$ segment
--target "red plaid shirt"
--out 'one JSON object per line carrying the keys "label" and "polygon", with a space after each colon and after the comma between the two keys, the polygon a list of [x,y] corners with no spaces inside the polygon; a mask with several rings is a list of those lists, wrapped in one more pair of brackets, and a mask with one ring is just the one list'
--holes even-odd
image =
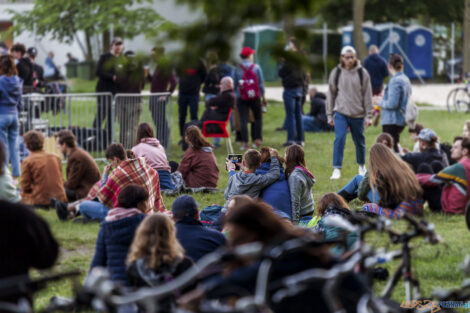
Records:
{"label": "red plaid shirt", "polygon": [[[118,206],[118,195],[123,188],[130,184],[136,184],[146,188],[149,194],[147,213],[165,212],[166,210],[161,196],[158,172],[146,164],[145,159],[142,158],[124,160],[113,172],[111,172],[105,185],[101,187],[96,195],[102,203],[110,209]],[[96,189],[96,184],[89,193],[88,197],[92,196],[92,195]]]}

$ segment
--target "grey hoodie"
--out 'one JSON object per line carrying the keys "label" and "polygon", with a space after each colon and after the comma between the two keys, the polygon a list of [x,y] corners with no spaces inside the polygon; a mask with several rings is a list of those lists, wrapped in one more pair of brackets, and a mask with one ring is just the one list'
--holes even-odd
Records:
{"label": "grey hoodie", "polygon": [[373,109],[372,100],[372,92],[369,74],[366,69],[362,69],[363,80],[362,89],[358,71],[361,66],[359,60],[357,66],[349,70],[348,70],[341,66],[341,73],[338,82],[338,87],[336,90],[335,81],[336,73],[338,69],[337,66],[331,73],[329,79],[329,85],[327,99],[326,113],[329,121],[334,120],[334,111],[351,118],[358,118],[371,117]]}
{"label": "grey hoodie", "polygon": [[312,192],[312,188],[315,182],[314,176],[310,172],[305,169],[301,167],[296,167],[290,174],[288,178],[288,183],[291,197],[292,217],[292,221],[294,224],[298,224],[300,217],[305,215],[312,214],[314,210],[314,201]]}
{"label": "grey hoodie", "polygon": [[264,188],[270,185],[278,180],[280,176],[280,165],[277,157],[271,157],[271,165],[270,170],[266,174],[262,175],[252,173],[248,173],[241,171],[233,175],[229,179],[228,184],[224,194],[226,201],[224,208],[226,209],[228,202],[233,196],[238,195],[246,195],[256,199]]}

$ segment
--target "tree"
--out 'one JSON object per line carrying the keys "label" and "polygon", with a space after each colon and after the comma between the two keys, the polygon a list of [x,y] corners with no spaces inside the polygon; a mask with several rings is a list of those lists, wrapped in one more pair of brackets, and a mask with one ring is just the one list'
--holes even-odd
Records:
{"label": "tree", "polygon": [[463,34],[464,32],[463,47],[463,73],[465,74],[470,72],[470,0],[465,0],[464,19],[463,24],[464,28]]}
{"label": "tree", "polygon": [[[69,43],[77,41],[86,60],[92,60],[93,52],[91,38],[96,35],[102,36],[102,43],[101,52],[109,48],[110,29],[112,28],[115,33],[127,38],[131,38],[141,34],[150,35],[155,35],[163,20],[148,4],[153,4],[153,0],[35,0],[33,10],[22,12],[9,11],[13,14],[14,25],[11,30],[15,35],[27,30],[41,37],[51,34],[53,39]],[[84,40],[78,35],[81,31],[84,35]]]}
{"label": "tree", "polygon": [[353,0],[352,4],[353,18],[353,39],[354,43],[359,59],[363,60],[367,55],[367,49],[364,42],[363,33],[363,29],[362,25],[364,20],[364,14],[365,0]]}

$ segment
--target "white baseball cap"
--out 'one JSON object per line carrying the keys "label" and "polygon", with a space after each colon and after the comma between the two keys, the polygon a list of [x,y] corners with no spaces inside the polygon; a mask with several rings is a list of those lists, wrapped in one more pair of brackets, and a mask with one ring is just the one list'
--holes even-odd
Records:
{"label": "white baseball cap", "polygon": [[344,46],[341,51],[341,55],[352,54],[356,55],[356,50],[351,46]]}

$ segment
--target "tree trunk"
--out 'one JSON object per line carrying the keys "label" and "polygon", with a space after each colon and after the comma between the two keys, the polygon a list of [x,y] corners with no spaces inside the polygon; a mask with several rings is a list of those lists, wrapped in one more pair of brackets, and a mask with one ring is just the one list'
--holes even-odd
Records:
{"label": "tree trunk", "polygon": [[102,53],[108,52],[110,49],[111,37],[110,32],[111,31],[107,30],[102,33]]}
{"label": "tree trunk", "polygon": [[463,73],[465,74],[470,72],[470,0],[465,0],[464,18],[463,25],[464,29],[463,30],[464,35],[463,42]]}
{"label": "tree trunk", "polygon": [[364,16],[365,0],[353,0],[352,5],[353,5],[352,9],[353,15],[353,40],[355,48],[356,49],[358,58],[362,61],[367,55],[367,49],[364,42],[363,34],[363,30],[362,23],[363,25]]}
{"label": "tree trunk", "polygon": [[92,61],[93,59],[93,54],[91,40],[91,36],[89,31],[87,30],[85,30],[85,35],[86,49],[87,53],[86,57],[86,61]]}

